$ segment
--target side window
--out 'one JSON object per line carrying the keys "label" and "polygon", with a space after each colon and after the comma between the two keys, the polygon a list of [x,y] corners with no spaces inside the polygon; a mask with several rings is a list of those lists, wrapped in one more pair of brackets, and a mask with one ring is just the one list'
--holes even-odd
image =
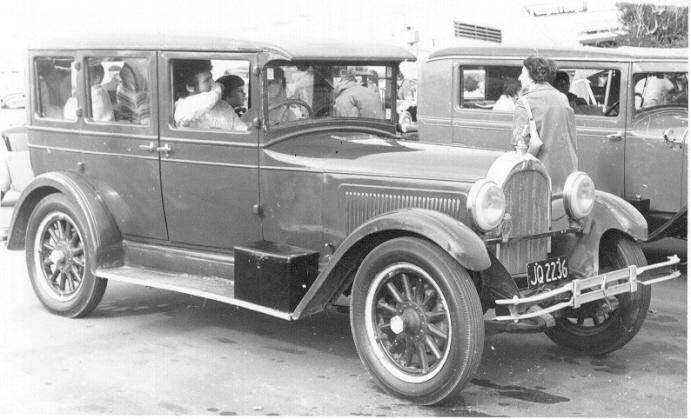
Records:
{"label": "side window", "polygon": [[514,104],[520,90],[520,83],[518,79],[522,67],[514,66],[462,66],[460,73],[460,87],[459,104],[462,108],[494,110],[500,112],[513,112]]}
{"label": "side window", "polygon": [[634,108],[636,113],[652,107],[668,105],[675,106],[684,106],[688,107],[688,72],[648,72],[634,74]]}
{"label": "side window", "polygon": [[54,57],[37,57],[34,62],[34,66],[38,104],[37,112],[40,117],[45,118],[69,120],[77,120],[78,103],[76,93],[76,87],[77,73],[74,59],[70,57]]}
{"label": "side window", "polygon": [[92,121],[144,125],[150,125],[151,104],[150,81],[148,77],[148,59],[144,58],[102,57],[89,57],[87,63],[88,99],[88,119]]}
{"label": "side window", "polygon": [[249,81],[250,63],[244,60],[189,60],[177,59],[171,61],[172,87],[172,94],[175,126],[181,128],[241,131],[247,131],[250,127],[244,117],[251,105],[248,100],[250,89]]}
{"label": "side window", "polygon": [[619,113],[619,106],[621,93],[620,88],[621,75],[619,70],[611,69],[565,69],[558,71],[553,86],[566,95],[576,115],[591,115],[611,117],[616,117]]}

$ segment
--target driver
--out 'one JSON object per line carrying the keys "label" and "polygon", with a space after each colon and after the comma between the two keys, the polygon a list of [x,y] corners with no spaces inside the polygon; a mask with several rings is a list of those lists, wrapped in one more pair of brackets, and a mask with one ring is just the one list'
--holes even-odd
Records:
{"label": "driver", "polygon": [[209,128],[239,131],[246,131],[248,127],[245,123],[241,121],[233,109],[228,103],[221,99],[223,95],[223,85],[214,82],[211,72],[211,63],[206,60],[187,60],[176,63],[176,82],[184,83],[184,90],[179,88],[179,93],[182,97],[175,102],[174,120],[177,126],[205,129]]}
{"label": "driver", "polygon": [[338,117],[357,117],[379,119],[384,119],[384,115],[379,95],[369,88],[363,86],[356,80],[354,72],[349,70],[334,87],[335,109],[335,115]]}
{"label": "driver", "polygon": [[286,88],[286,79],[282,68],[278,67],[271,67],[267,69],[267,84],[268,106],[269,111],[268,114],[269,124],[272,125],[283,122],[294,121],[300,118],[292,106],[286,103],[287,99]]}

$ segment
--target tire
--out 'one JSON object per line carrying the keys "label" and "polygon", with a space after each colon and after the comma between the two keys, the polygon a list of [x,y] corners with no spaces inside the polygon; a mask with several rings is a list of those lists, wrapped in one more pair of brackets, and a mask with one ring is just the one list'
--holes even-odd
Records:
{"label": "tire", "polygon": [[41,200],[36,206],[29,219],[26,236],[26,259],[29,275],[34,292],[43,305],[51,312],[62,316],[75,318],[86,316],[96,307],[102,298],[108,281],[94,276],[95,264],[94,248],[87,230],[83,215],[74,203],[62,194],[51,194]]}
{"label": "tire", "polygon": [[[399,398],[426,405],[439,403],[454,397],[474,375],[481,360],[484,343],[484,325],[480,300],[476,289],[468,273],[444,251],[433,244],[419,238],[403,237],[390,240],[378,246],[364,259],[355,276],[351,296],[350,320],[353,337],[360,358],[379,386],[387,392]],[[395,288],[397,294],[392,293],[391,288]],[[383,322],[390,325],[381,327]]]}
{"label": "tire", "polygon": [[[638,284],[636,293],[632,294],[628,293],[617,295],[618,307],[609,312],[601,300],[586,304],[576,310],[568,310],[563,317],[557,318],[556,325],[546,331],[547,336],[559,345],[580,353],[591,355],[603,355],[614,351],[622,347],[632,339],[639,331],[646,317],[651,297],[651,291],[649,286]],[[614,236],[603,242],[600,249],[600,273],[622,268],[630,265],[645,266],[647,262],[641,248],[629,239],[622,236]],[[606,310],[597,310],[601,308]]]}

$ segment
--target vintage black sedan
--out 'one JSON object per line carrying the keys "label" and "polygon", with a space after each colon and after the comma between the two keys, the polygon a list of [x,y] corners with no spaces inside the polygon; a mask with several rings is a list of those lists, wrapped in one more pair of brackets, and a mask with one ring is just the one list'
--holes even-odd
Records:
{"label": "vintage black sedan", "polygon": [[29,102],[28,139],[35,178],[19,198],[9,231],[8,249],[25,251],[30,280],[36,295],[49,311],[67,317],[84,317],[97,307],[110,280],[172,290],[223,302],[287,320],[298,320],[336,305],[349,308],[353,338],[361,359],[378,384],[391,395],[423,404],[439,403],[456,395],[473,376],[482,356],[486,323],[506,331],[544,331],[556,343],[584,353],[601,354],[619,349],[635,336],[644,321],[650,300],[650,283],[679,276],[672,269],[678,258],[649,267],[637,243],[647,239],[647,223],[631,205],[611,194],[597,191],[586,172],[572,173],[561,195],[552,195],[550,178],[543,165],[520,148],[508,153],[403,141],[396,132],[396,81],[399,62],[414,58],[405,50],[392,46],[273,44],[217,38],[166,39],[160,43],[114,40],[64,41],[29,51]]}

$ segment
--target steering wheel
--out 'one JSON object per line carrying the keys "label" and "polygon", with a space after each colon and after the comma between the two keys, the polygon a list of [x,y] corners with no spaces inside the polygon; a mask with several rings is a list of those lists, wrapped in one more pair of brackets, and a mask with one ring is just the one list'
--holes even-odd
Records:
{"label": "steering wheel", "polygon": [[274,123],[278,123],[285,120],[287,113],[291,105],[297,105],[304,108],[307,111],[308,117],[312,117],[313,113],[312,109],[307,103],[302,100],[298,99],[286,99],[278,103],[269,106],[268,111],[270,112],[276,109],[283,107],[284,109],[280,116],[279,120]]}
{"label": "steering wheel", "polygon": [[617,110],[620,102],[618,101],[615,102],[615,103],[611,105],[605,110],[604,114],[605,116],[609,116],[614,110]]}

